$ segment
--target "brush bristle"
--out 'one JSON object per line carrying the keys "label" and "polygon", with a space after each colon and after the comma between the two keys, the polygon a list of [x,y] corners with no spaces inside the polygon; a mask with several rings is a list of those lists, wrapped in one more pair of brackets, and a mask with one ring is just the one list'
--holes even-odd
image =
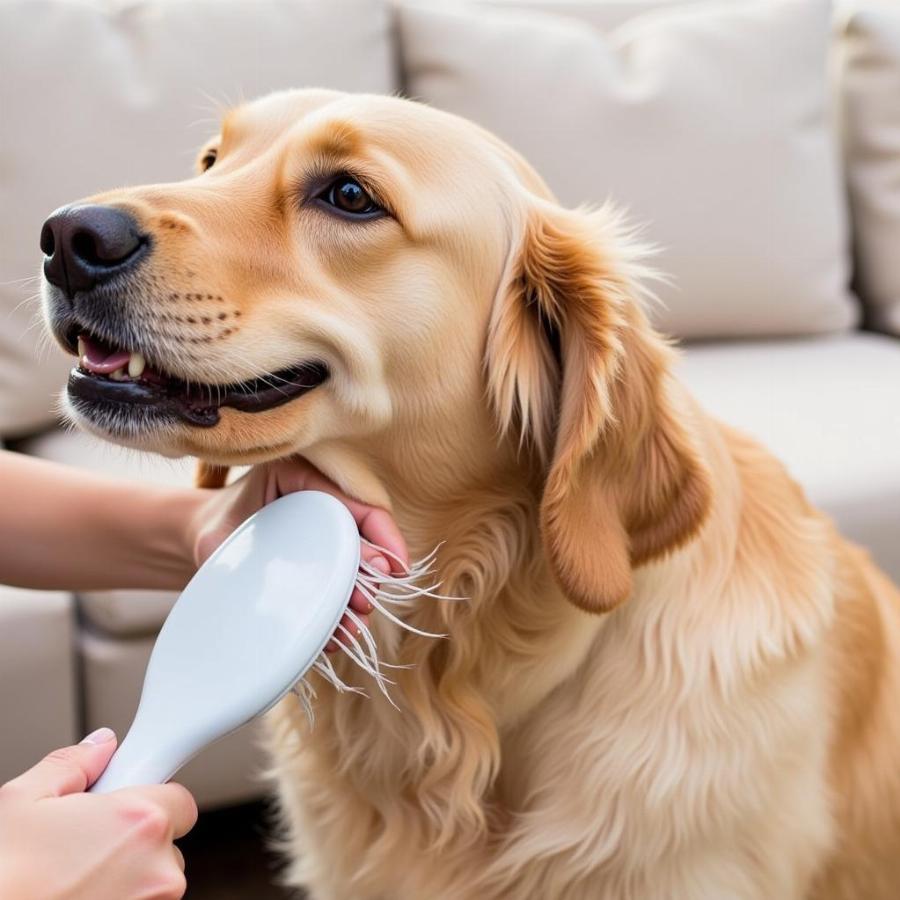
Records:
{"label": "brush bristle", "polygon": [[[408,566],[393,553],[384,548],[362,539],[368,547],[391,559],[403,569],[401,575],[386,574],[362,560],[356,580],[356,587],[371,604],[374,612],[383,616],[405,631],[424,637],[441,639],[447,636],[417,629],[390,610],[409,609],[424,598],[443,601],[457,601],[465,599],[439,594],[440,581],[420,586],[421,581],[433,581],[436,558],[440,545],[422,559]],[[377,688],[394,707],[399,709],[390,694],[389,686],[395,683],[385,674],[384,669],[401,669],[409,666],[388,663],[379,659],[377,646],[371,630],[349,607],[346,614],[359,631],[358,637],[342,624],[337,629],[349,642],[335,641],[336,647],[370,678]],[[368,696],[365,690],[348,684],[339,676],[329,656],[323,651],[293,690],[307,715],[311,727],[314,723],[315,690],[307,680],[309,674],[314,671],[339,692],[349,692]]]}

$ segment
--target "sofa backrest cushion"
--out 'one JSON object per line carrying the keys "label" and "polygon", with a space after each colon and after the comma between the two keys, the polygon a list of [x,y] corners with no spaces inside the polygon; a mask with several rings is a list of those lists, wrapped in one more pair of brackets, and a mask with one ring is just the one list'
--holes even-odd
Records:
{"label": "sofa backrest cushion", "polygon": [[653,265],[673,277],[673,284],[657,290],[664,304],[651,312],[661,330],[685,338],[812,334],[844,331],[856,323],[859,307],[849,291],[848,238],[842,186],[827,90],[831,7],[825,1],[743,0],[736,2],[592,4],[569,2],[428,5],[406,0],[399,8],[400,53],[408,95],[472,119],[493,131],[525,154],[566,206],[615,200],[662,250]]}
{"label": "sofa backrest cushion", "polygon": [[841,121],[855,250],[855,284],[865,306],[867,323],[877,329],[900,335],[900,6],[896,1],[854,0],[840,17],[840,69]]}
{"label": "sofa backrest cushion", "polygon": [[176,180],[191,175],[195,150],[217,129],[218,105],[228,105],[281,87],[318,86],[358,91],[389,92],[397,89],[389,7],[380,0],[187,0],[151,0],[135,4],[94,0],[3,0],[0,4],[0,344],[0,436],[26,433],[53,421],[55,400],[71,363],[57,348],[45,344],[36,301],[25,300],[38,290],[37,280],[22,281],[38,273],[41,257],[38,245],[41,222],[52,209],[83,196],[125,184]]}

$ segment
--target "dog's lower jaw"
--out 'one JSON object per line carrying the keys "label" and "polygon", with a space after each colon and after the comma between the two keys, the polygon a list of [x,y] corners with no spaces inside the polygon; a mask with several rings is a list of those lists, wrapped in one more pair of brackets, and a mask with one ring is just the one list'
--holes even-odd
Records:
{"label": "dog's lower jaw", "polygon": [[[392,511],[393,505],[391,497],[385,484],[376,471],[377,463],[364,448],[357,448],[349,442],[325,441],[316,443],[299,451],[301,455],[311,463],[348,495],[368,504]],[[433,548],[433,544],[430,548],[417,547],[418,557],[414,552],[411,558],[422,558]]]}
{"label": "dog's lower jaw", "polygon": [[142,421],[132,415],[124,416],[112,410],[102,412],[84,407],[70,397],[64,389],[60,397],[59,406],[63,418],[74,426],[99,438],[131,449],[155,453],[170,458],[177,458],[185,454],[172,445],[179,429],[174,421],[168,422],[157,419]]}

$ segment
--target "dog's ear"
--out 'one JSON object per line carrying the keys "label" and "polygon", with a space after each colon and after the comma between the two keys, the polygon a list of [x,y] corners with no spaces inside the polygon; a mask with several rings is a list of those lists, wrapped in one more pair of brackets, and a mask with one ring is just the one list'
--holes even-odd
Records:
{"label": "dog's ear", "polygon": [[199,488],[205,488],[218,489],[224,487],[229,473],[229,467],[216,465],[202,461],[198,461],[195,476],[195,485]]}
{"label": "dog's ear", "polygon": [[632,589],[632,569],[679,546],[700,527],[709,503],[709,476],[685,423],[673,407],[669,382],[670,348],[651,328],[642,309],[641,266],[633,260],[634,245],[608,209],[593,213],[567,210],[536,200],[529,212],[520,243],[492,313],[486,361],[490,397],[504,431],[518,430],[523,443],[530,446],[544,469],[544,483],[540,514],[543,544],[554,574],[570,601],[589,612],[604,612],[628,598]]}

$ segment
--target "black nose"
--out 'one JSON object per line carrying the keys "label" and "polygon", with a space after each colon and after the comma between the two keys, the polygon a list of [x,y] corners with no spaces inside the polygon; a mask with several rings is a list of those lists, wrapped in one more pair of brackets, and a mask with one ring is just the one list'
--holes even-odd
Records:
{"label": "black nose", "polygon": [[147,240],[141,233],[135,220],[121,209],[99,205],[63,207],[52,214],[44,223],[40,239],[40,246],[45,255],[43,270],[48,281],[60,288],[71,298],[78,291],[88,290],[134,264],[147,246]]}

